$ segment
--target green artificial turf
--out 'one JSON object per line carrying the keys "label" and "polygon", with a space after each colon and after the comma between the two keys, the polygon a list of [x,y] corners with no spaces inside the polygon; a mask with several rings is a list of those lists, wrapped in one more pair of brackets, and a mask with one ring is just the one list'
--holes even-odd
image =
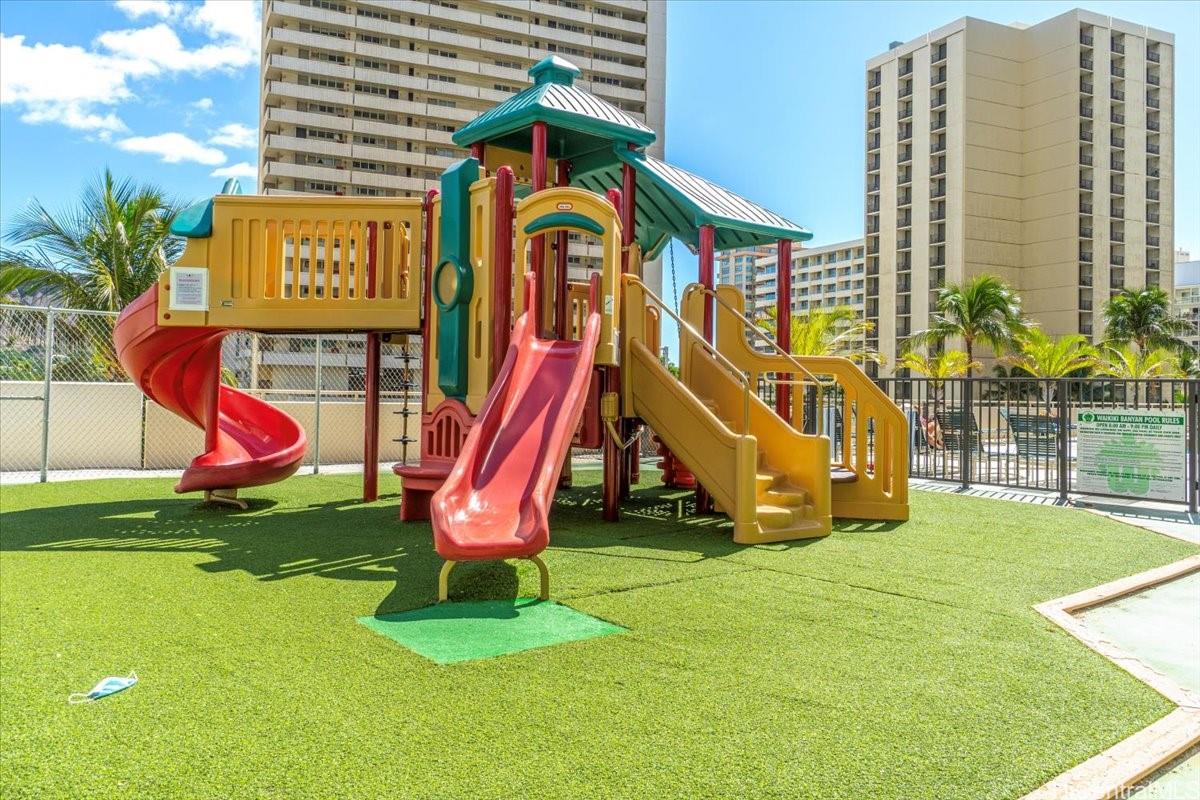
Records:
{"label": "green artificial turf", "polygon": [[490,658],[547,646],[618,633],[624,629],[551,601],[544,602],[529,598],[465,602],[448,602],[404,612],[360,617],[359,621],[376,632],[439,664]]}
{"label": "green artificial turf", "polygon": [[[1198,548],[1084,512],[932,493],[914,492],[909,524],[839,522],[830,538],[799,543],[741,548],[721,517],[678,518],[690,496],[641,487],[625,505],[622,525],[601,523],[595,472],[588,485],[558,494],[547,561],[555,601],[627,629],[624,633],[529,650],[499,658],[439,666],[358,624],[361,616],[395,614],[434,603],[439,565],[427,523],[399,524],[395,496],[362,506],[357,476],[301,477],[247,491],[249,511],[212,510],[171,492],[172,480],[119,480],[8,487],[0,489],[0,796],[86,798],[774,798],[1015,798],[1168,713],[1167,701],[1036,614],[1036,603],[1179,559]],[[526,562],[460,564],[451,577],[452,600],[505,599],[536,594],[537,570]],[[90,705],[68,706],[67,695],[132,669],[141,680],[134,688]]]}

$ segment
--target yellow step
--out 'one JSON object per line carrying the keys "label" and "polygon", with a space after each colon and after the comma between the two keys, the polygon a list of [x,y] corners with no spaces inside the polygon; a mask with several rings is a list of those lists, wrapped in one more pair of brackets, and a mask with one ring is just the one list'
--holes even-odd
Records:
{"label": "yellow step", "polygon": [[762,499],[769,504],[794,508],[809,505],[807,491],[788,485],[773,487],[762,494]]}

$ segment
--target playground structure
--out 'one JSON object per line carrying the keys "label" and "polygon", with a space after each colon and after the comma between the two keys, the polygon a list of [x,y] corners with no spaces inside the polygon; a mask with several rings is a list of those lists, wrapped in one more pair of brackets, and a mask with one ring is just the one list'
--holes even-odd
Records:
{"label": "playground structure", "polygon": [[[778,242],[780,264],[789,264],[792,242],[810,239],[811,233],[725,189],[646,154],[656,134],[638,121],[573,84],[579,69],[553,56],[531,68],[532,86],[478,117],[453,135],[472,155],[452,165],[425,198],[259,197],[226,192],[183,213],[172,228],[188,242],[180,261],[121,315],[113,335],[122,364],[148,397],[205,429],[205,451],[188,467],[175,491],[204,491],[209,500],[237,504],[237,489],[278,481],[294,473],[304,455],[305,431],[283,412],[220,382],[220,340],[230,330],[356,332],[367,336],[363,500],[377,499],[380,344],[387,336],[423,335],[420,464],[395,466],[402,485],[400,520],[431,519],[438,553],[444,558],[438,597],[447,600],[449,572],[458,561],[527,558],[540,567],[542,598],[549,596],[548,570],[538,555],[549,545],[549,510],[556,490],[569,485],[571,445],[603,448],[603,519],[616,521],[638,471],[637,431],[647,423],[661,442],[665,482],[697,490],[697,511],[719,510],[732,518],[734,542],[756,544],[826,536],[834,517],[907,520],[907,419],[891,400],[849,360],[790,355],[790,273],[779,270],[777,338],[770,338],[746,318],[739,291],[713,285],[714,250]],[[643,269],[675,237],[699,254],[699,282],[686,288],[676,310],[643,283]],[[570,236],[592,242],[602,265],[587,283],[568,280]],[[679,332],[677,377],[660,359],[662,318],[672,318]],[[769,407],[757,394],[760,384],[774,384],[775,404]],[[832,400],[837,437],[823,430]]]}

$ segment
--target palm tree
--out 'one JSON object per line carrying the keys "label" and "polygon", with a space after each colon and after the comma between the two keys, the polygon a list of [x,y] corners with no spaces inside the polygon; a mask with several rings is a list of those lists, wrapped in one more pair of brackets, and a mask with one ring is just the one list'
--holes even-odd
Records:
{"label": "palm tree", "polygon": [[1171,312],[1169,295],[1159,287],[1147,287],[1139,290],[1124,289],[1105,304],[1104,313],[1107,339],[1116,344],[1134,343],[1142,353],[1161,348],[1180,353],[1190,349],[1181,336],[1196,332],[1191,322]]}
{"label": "palm tree", "polygon": [[905,350],[921,345],[938,346],[953,336],[963,339],[968,370],[980,367],[974,358],[974,346],[976,342],[986,342],[997,354],[1011,347],[1015,336],[1029,327],[1022,313],[1020,298],[1008,285],[993,275],[981,274],[962,284],[949,284],[938,289],[931,328],[913,333],[906,342]]}
{"label": "palm tree", "polygon": [[169,227],[179,209],[160,189],[151,185],[136,185],[130,180],[117,181],[107,168],[96,182],[86,187],[77,206],[55,215],[36,200],[14,217],[6,240],[21,249],[0,249],[0,298],[16,294],[37,295],[55,306],[83,309],[120,310],[152,285],[162,271],[180,256],[184,241],[170,234]]}
{"label": "palm tree", "polygon": [[1019,369],[1030,376],[1037,378],[1058,378],[1093,369],[1099,361],[1098,353],[1085,336],[1073,334],[1054,339],[1039,329],[1032,327],[1015,337],[1019,350],[1000,359],[1015,369]]}
{"label": "palm tree", "polygon": [[[882,364],[885,358],[877,351],[864,348],[863,338],[874,329],[874,324],[866,320],[854,309],[848,306],[838,306],[825,309],[814,309],[791,318],[790,350],[793,355],[804,356],[842,356],[858,363],[871,362]],[[776,309],[770,308],[761,327],[772,339],[776,338]]]}
{"label": "palm tree", "polygon": [[982,366],[977,362],[972,362],[966,352],[954,350],[942,351],[931,357],[913,350],[909,350],[901,354],[897,362],[898,367],[905,368],[933,379],[938,383],[944,379],[961,377],[968,374],[973,369]]}
{"label": "palm tree", "polygon": [[1099,369],[1102,374],[1123,379],[1147,379],[1181,377],[1181,373],[1177,356],[1166,348],[1155,348],[1147,352],[1134,349],[1127,344],[1121,345],[1111,344],[1104,349]]}

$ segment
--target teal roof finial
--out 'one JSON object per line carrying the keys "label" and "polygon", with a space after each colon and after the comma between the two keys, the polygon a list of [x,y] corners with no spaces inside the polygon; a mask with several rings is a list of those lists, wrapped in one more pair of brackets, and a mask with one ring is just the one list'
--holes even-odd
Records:
{"label": "teal roof finial", "polygon": [[557,56],[551,55],[538,62],[528,70],[528,74],[534,79],[535,86],[551,83],[569,86],[573,85],[574,79],[581,74],[580,69],[570,62]]}

